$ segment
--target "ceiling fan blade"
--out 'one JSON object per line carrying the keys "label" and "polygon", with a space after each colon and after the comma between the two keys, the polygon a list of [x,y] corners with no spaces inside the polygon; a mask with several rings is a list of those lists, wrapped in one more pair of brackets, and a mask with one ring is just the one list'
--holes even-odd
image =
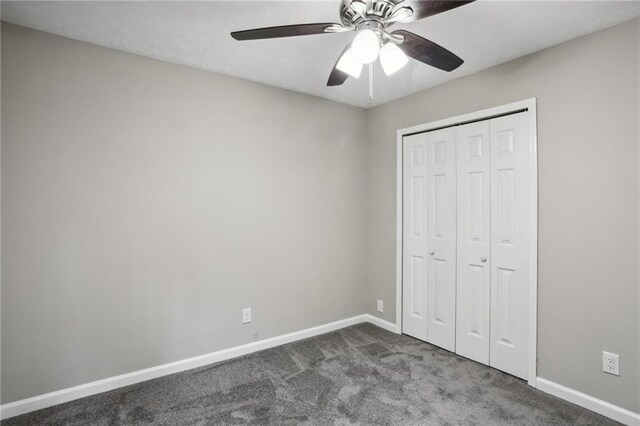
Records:
{"label": "ceiling fan blade", "polygon": [[[342,25],[333,23],[314,23],[312,24],[304,24],[269,27],[247,30],[232,32],[231,35],[234,39],[239,41],[276,38],[311,35],[338,32],[337,30],[342,27]],[[329,31],[324,30],[329,29]]]}
{"label": "ceiling fan blade", "polygon": [[404,51],[406,55],[419,61],[442,70],[450,72],[459,67],[464,61],[453,53],[433,42],[408,31],[402,30],[396,30],[391,34],[402,36],[405,40],[398,46]]}
{"label": "ceiling fan blade", "polygon": [[413,10],[413,15],[404,22],[414,21],[448,11],[475,1],[476,0],[405,0],[397,5],[396,10],[407,6]]}
{"label": "ceiling fan blade", "polygon": [[327,82],[327,86],[337,86],[341,85],[346,81],[349,76],[350,75],[338,69],[337,66],[340,60],[344,54],[348,51],[351,46],[350,42],[341,53],[338,58],[332,70]]}

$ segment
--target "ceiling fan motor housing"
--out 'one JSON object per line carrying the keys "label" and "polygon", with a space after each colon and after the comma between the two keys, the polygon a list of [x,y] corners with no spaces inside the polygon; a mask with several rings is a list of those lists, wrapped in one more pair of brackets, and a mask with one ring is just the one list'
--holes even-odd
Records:
{"label": "ceiling fan motor housing", "polygon": [[403,1],[399,0],[345,0],[341,2],[340,11],[340,17],[343,24],[347,27],[359,27],[365,21],[373,21],[382,22],[392,14],[395,6]]}
{"label": "ceiling fan motor housing", "polygon": [[382,31],[384,29],[384,25],[380,22],[376,20],[363,20],[357,23],[356,26],[356,30],[358,31],[366,29],[368,29],[372,30],[377,33]]}

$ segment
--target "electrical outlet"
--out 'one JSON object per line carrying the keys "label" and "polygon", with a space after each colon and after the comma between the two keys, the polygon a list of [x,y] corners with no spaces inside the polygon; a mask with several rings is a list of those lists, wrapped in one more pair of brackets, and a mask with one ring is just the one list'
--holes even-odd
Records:
{"label": "electrical outlet", "polygon": [[606,373],[618,376],[620,375],[619,355],[603,351],[603,371]]}
{"label": "electrical outlet", "polygon": [[383,304],[383,300],[377,300],[377,311],[381,313],[384,311]]}
{"label": "electrical outlet", "polygon": [[242,324],[251,323],[252,319],[252,312],[251,308],[244,308],[242,311]]}

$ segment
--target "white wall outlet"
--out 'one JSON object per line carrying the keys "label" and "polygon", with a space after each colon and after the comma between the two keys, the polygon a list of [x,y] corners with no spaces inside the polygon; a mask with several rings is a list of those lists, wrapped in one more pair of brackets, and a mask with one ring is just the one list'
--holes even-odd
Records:
{"label": "white wall outlet", "polygon": [[377,311],[381,313],[384,311],[383,302],[383,300],[377,300]]}
{"label": "white wall outlet", "polygon": [[619,355],[603,351],[603,372],[611,374],[618,376],[620,375],[619,364]]}
{"label": "white wall outlet", "polygon": [[252,312],[251,308],[244,308],[242,311],[242,322],[243,324],[250,323],[252,320]]}

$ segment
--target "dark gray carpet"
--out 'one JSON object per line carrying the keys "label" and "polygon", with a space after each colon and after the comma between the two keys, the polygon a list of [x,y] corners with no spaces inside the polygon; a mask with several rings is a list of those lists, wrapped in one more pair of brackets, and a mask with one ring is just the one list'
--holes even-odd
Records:
{"label": "dark gray carpet", "polygon": [[2,421],[2,426],[19,425],[126,425],[293,424],[321,425],[325,424],[436,425],[607,425],[616,423],[596,414],[531,388],[523,381],[412,338],[391,333],[369,324],[361,324],[327,334],[213,365],[157,379]]}

